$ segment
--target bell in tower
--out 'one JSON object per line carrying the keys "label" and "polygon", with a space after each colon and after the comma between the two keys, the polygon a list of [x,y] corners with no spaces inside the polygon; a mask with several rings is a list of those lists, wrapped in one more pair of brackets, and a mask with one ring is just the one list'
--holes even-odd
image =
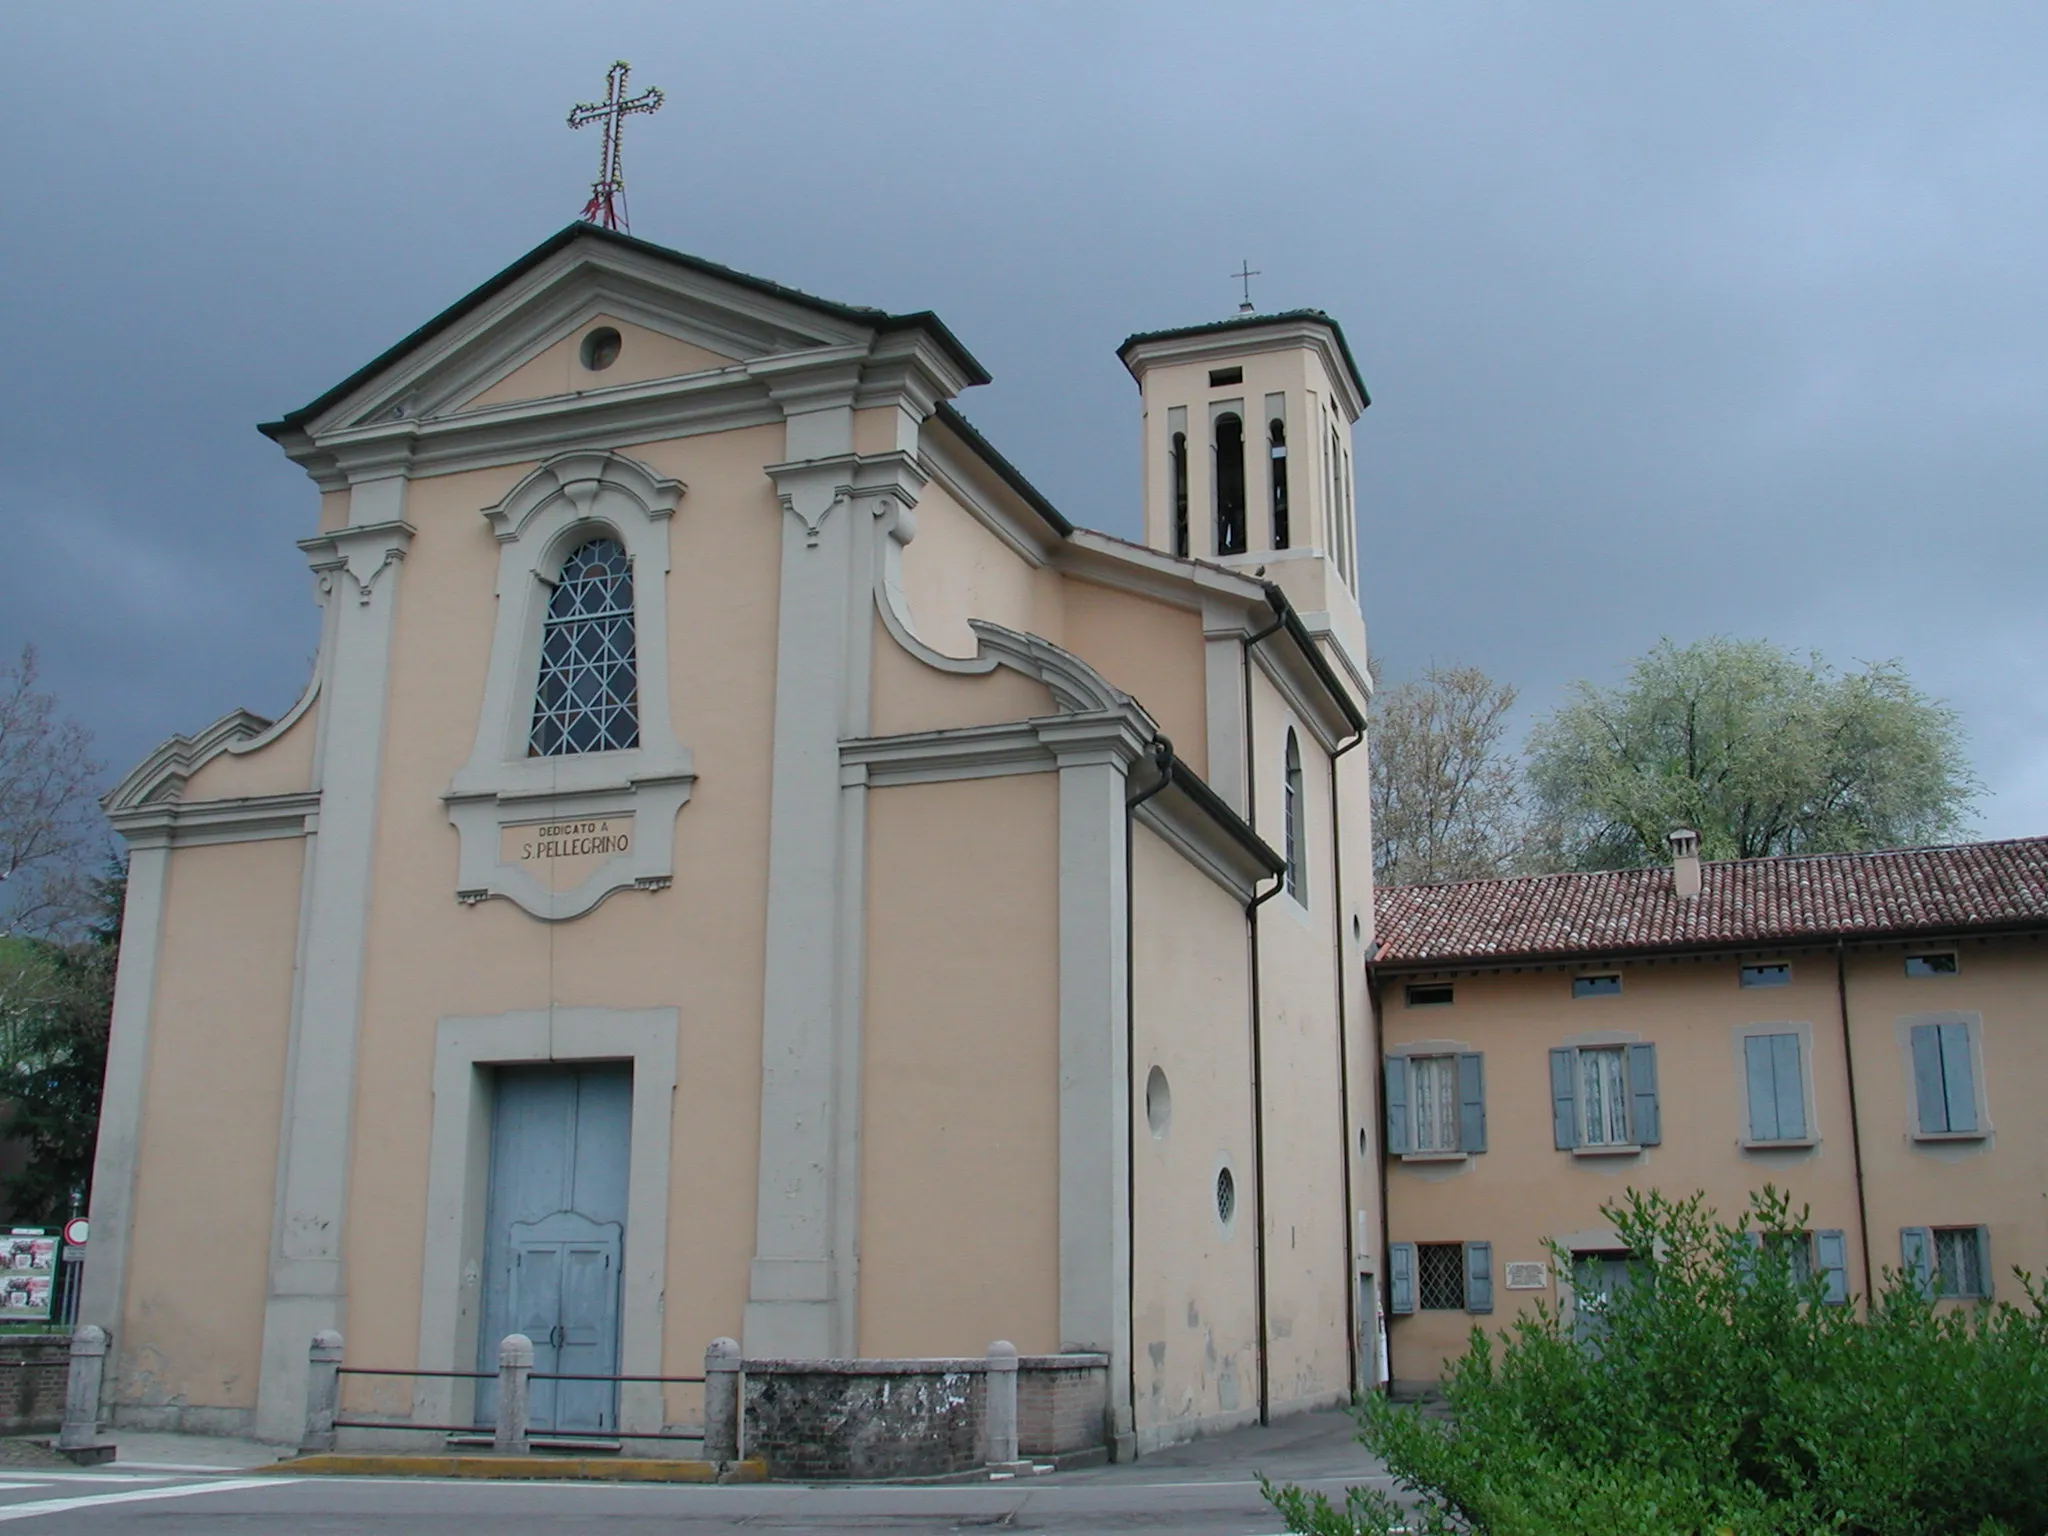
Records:
{"label": "bell in tower", "polygon": [[[1340,327],[1318,309],[1266,315],[1251,313],[1204,325],[1132,335],[1118,352],[1141,389],[1144,463],[1144,543],[1165,553],[1235,565],[1262,566],[1284,586],[1338,586],[1356,605],[1357,571],[1351,429],[1370,402]],[[1321,561],[1323,582],[1291,566]]]}

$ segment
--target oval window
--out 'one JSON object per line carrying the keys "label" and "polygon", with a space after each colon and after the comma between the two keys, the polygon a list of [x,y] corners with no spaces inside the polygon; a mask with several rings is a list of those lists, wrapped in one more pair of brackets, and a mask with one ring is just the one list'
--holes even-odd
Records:
{"label": "oval window", "polygon": [[1155,1139],[1163,1139],[1169,1127],[1172,1113],[1171,1090],[1167,1077],[1159,1066],[1153,1065],[1148,1075],[1145,1092],[1145,1107],[1148,1124]]}
{"label": "oval window", "polygon": [[618,330],[608,326],[594,329],[583,338],[580,354],[583,367],[589,371],[601,371],[612,365],[617,359],[622,349],[622,338]]}

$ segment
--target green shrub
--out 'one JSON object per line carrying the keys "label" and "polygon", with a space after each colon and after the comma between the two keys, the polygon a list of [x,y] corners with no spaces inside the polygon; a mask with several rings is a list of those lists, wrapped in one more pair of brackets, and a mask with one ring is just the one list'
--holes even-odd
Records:
{"label": "green shrub", "polygon": [[1414,1508],[1359,1489],[1343,1509],[1293,1488],[1266,1489],[1291,1531],[1331,1536],[1398,1531],[1524,1536],[2034,1536],[2048,1532],[2048,1319],[2037,1283],[2018,1275],[2027,1303],[1938,1307],[1890,1270],[1872,1307],[1827,1306],[1823,1279],[1801,1279],[1763,1236],[1804,1230],[1807,1215],[1767,1186],[1740,1227],[1720,1223],[1700,1195],[1681,1201],[1632,1191],[1603,1212],[1632,1254],[1632,1282],[1609,1295],[1598,1338],[1582,1343],[1548,1306],[1492,1338],[1479,1329],[1444,1381],[1449,1416],[1434,1419],[1373,1396],[1359,1410],[1362,1440],[1384,1459]]}

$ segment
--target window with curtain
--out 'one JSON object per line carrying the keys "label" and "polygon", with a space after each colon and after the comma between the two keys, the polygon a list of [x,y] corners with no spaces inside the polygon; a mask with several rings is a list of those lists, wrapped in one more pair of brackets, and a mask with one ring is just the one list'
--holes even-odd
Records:
{"label": "window with curtain", "polygon": [[639,744],[632,571],[620,541],[608,536],[589,539],[570,552],[552,589],[543,628],[534,710],[528,745],[529,756],[557,756],[633,748]]}
{"label": "window with curtain", "polygon": [[1419,1152],[1447,1152],[1460,1150],[1457,1058],[1453,1055],[1410,1057],[1415,1150]]}
{"label": "window with curtain", "polygon": [[1626,1054],[1622,1047],[1579,1049],[1578,1062],[1580,1073],[1579,1094],[1581,1114],[1580,1144],[1590,1146],[1608,1145],[1623,1146],[1630,1142],[1628,1119],[1629,1089]]}

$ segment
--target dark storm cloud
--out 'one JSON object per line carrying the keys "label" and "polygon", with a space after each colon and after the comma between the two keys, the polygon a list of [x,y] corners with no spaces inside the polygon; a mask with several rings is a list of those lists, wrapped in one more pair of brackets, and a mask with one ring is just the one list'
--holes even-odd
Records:
{"label": "dark storm cloud", "polygon": [[939,310],[998,377],[960,403],[1074,519],[1130,534],[1137,486],[1135,392],[1112,355],[1126,332],[1229,314],[1232,265],[1251,257],[1261,306],[1321,305],[1344,322],[1376,398],[1358,436],[1367,622],[1396,677],[1433,659],[1477,661],[1546,707],[1574,677],[1608,678],[1661,635],[1761,634],[1848,661],[1895,656],[1963,713],[1986,782],[1985,833],[2048,832],[2048,705],[2041,702],[2044,414],[2048,414],[2048,210],[2042,205],[2048,14],[2031,7],[701,6],[82,6],[1,11],[0,528],[6,536],[0,646],[30,640],[115,767],[238,704],[276,712],[301,683],[315,634],[297,538],[311,525],[312,489],[250,426],[305,401],[574,216],[597,150],[561,120],[621,55],[670,105],[629,130],[635,232],[841,300]]}

